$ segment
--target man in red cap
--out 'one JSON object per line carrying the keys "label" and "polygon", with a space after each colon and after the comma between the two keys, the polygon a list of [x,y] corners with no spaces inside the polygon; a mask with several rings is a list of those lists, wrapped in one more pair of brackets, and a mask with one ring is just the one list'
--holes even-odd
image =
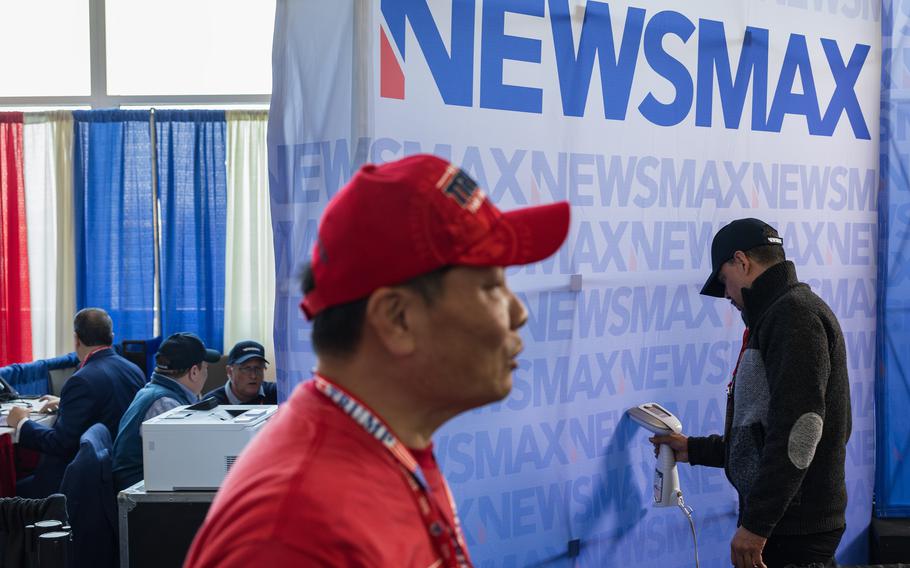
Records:
{"label": "man in red cap", "polygon": [[305,277],[302,310],[313,321],[312,340],[319,361],[314,379],[301,385],[234,465],[188,555],[187,567],[242,566],[337,566],[454,567],[471,565],[452,497],[433,456],[431,436],[440,426],[461,412],[507,397],[522,342],[517,330],[527,321],[527,311],[505,283],[504,267],[540,261],[554,253],[566,238],[570,218],[567,202],[502,213],[489,202],[482,189],[458,167],[434,156],[416,155],[389,164],[364,166],[326,207]]}

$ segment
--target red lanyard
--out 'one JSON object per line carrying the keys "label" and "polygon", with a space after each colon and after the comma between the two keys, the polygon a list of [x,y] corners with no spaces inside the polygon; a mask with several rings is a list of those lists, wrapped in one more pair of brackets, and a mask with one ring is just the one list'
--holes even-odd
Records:
{"label": "red lanyard", "polygon": [[735,366],[731,380],[728,384],[727,389],[727,395],[732,396],[735,386],[735,382],[737,374],[738,368],[741,362],[747,346],[749,335],[749,329],[747,326],[744,330],[741,349]]}
{"label": "red lanyard", "polygon": [[317,373],[314,378],[316,390],[338,406],[344,413],[362,427],[385,447],[397,462],[418,505],[418,509],[436,549],[446,566],[454,568],[471,568],[471,564],[460,526],[454,500],[446,482],[442,481],[454,518],[454,527],[450,526],[438,505],[430,496],[430,489],[422,470],[412,455],[382,420],[356,398]]}
{"label": "red lanyard", "polygon": [[89,360],[94,354],[100,351],[112,348],[109,346],[102,346],[104,347],[99,347],[89,352],[79,366],[78,369],[81,369]]}

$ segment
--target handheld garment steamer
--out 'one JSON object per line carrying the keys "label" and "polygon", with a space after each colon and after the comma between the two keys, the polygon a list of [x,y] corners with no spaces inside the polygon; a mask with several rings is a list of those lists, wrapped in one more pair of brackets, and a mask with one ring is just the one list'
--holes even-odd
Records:
{"label": "handheld garment steamer", "polygon": [[[697,546],[697,540],[691,508],[685,504],[679,485],[679,480],[675,456],[673,451],[668,444],[660,444],[654,478],[654,506],[661,507],[678,506],[687,516],[691,527],[695,548],[695,565],[699,566]],[[652,433],[660,435],[668,435],[674,433],[681,433],[682,427],[680,420],[667,410],[657,403],[651,402],[627,409],[627,413],[632,420]]]}
{"label": "handheld garment steamer", "polygon": [[[674,451],[666,444],[660,444],[654,480],[654,505],[660,507],[677,506],[681,495]],[[626,410],[629,417],[639,425],[651,432],[660,435],[668,435],[672,433],[681,433],[682,429],[681,422],[672,414],[657,403],[646,403]]]}

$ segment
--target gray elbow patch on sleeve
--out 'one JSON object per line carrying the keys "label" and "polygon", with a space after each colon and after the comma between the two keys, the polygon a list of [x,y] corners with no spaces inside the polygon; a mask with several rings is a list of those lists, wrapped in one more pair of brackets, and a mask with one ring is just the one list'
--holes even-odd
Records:
{"label": "gray elbow patch on sleeve", "polygon": [[788,455],[791,462],[795,467],[801,470],[808,468],[811,463],[822,434],[823,420],[820,415],[811,412],[804,414],[797,419],[790,431],[788,446]]}

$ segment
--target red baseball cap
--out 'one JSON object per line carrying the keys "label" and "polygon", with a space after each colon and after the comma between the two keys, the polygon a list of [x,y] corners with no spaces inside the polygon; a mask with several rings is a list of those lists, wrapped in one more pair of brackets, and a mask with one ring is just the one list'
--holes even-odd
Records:
{"label": "red baseball cap", "polygon": [[311,269],[315,285],[300,304],[308,320],[327,308],[364,298],[380,287],[397,285],[445,266],[507,266],[528,264],[547,258],[559,248],[567,236],[569,225],[569,206],[566,201],[501,213],[487,198],[486,194],[464,171],[447,161],[431,155],[421,154],[380,165],[369,164],[362,167],[329,203],[322,217],[311,259]]}

